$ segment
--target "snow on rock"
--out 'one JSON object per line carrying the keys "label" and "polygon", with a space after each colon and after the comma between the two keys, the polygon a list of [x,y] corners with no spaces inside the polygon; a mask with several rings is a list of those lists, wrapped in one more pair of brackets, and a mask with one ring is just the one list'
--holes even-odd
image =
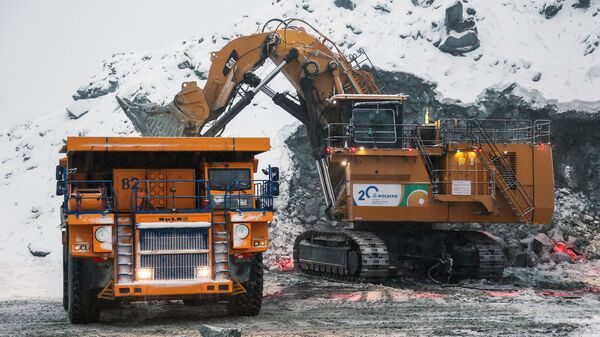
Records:
{"label": "snow on rock", "polygon": [[[548,20],[539,11],[549,2],[540,0],[492,1],[468,2],[467,19],[476,26],[480,46],[474,51],[464,51],[462,57],[442,52],[434,45],[448,35],[444,25],[446,9],[457,2],[448,0],[425,0],[372,2],[345,0],[294,0],[269,3],[220,32],[204,32],[162,49],[144,52],[116,53],[103,62],[97,73],[73,93],[73,99],[79,101],[66,109],[78,119],[71,119],[65,111],[49,112],[45,117],[22,122],[0,132],[0,197],[4,218],[1,224],[0,249],[0,296],[27,296],[60,297],[62,285],[62,256],[59,223],[60,198],[55,196],[54,168],[60,156],[58,152],[67,136],[128,136],[138,134],[115,100],[116,95],[130,99],[145,97],[158,104],[169,103],[183,81],[196,80],[203,86],[210,64],[210,52],[217,50],[235,37],[256,32],[267,20],[276,17],[305,19],[337,43],[345,54],[363,47],[378,67],[391,73],[410,74],[435,84],[436,97],[444,101],[473,102],[489,87],[523,86],[523,93],[538,93],[539,99],[564,104],[577,100],[593,107],[600,98],[599,54],[597,50],[599,29],[598,3],[585,7],[579,2],[565,0],[563,8]],[[259,95],[251,106],[237,117],[226,129],[224,136],[267,136],[272,138],[272,151],[260,156],[261,163],[280,166],[283,178],[281,189],[282,195],[276,203],[280,211],[271,229],[272,254],[289,255],[293,237],[304,229],[300,226],[306,219],[292,207],[321,211],[321,206],[305,200],[321,197],[315,184],[314,191],[299,191],[289,184],[295,168],[303,160],[290,151],[288,137],[298,132],[298,122],[282,111],[263,95]],[[291,89],[288,83],[280,78],[271,84],[278,91]],[[309,219],[316,227],[324,225],[321,212]],[[33,256],[28,247],[34,251],[47,252],[45,257]],[[539,73],[544,74],[537,82],[531,80]],[[268,64],[257,75],[269,72]]]}

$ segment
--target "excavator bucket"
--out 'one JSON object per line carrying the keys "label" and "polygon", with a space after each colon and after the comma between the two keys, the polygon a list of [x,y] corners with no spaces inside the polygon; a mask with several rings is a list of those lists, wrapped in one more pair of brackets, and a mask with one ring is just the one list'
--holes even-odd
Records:
{"label": "excavator bucket", "polygon": [[140,97],[136,97],[133,101],[126,98],[116,97],[118,103],[138,131],[145,136],[160,136],[169,137],[198,136],[199,132],[204,124],[208,116],[208,109],[202,90],[197,86],[196,82],[184,82],[181,91],[176,95],[174,101],[166,105],[159,105],[152,102],[145,96]]}
{"label": "excavator bucket", "polygon": [[181,119],[181,112],[173,102],[163,107],[149,101],[146,97],[137,98],[132,101],[125,98],[116,97],[118,103],[128,117],[132,122],[136,130],[145,136],[179,137],[184,136],[184,128],[185,121]]}

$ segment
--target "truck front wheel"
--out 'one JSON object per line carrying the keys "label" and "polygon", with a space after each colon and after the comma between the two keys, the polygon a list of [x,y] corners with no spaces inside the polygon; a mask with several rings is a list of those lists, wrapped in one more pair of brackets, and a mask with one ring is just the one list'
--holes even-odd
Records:
{"label": "truck front wheel", "polygon": [[227,306],[227,311],[230,316],[255,316],[259,314],[262,302],[263,286],[263,277],[262,254],[256,254],[252,257],[251,266],[250,277],[247,282],[242,282],[241,285],[245,288],[246,292],[245,293],[232,296]]}
{"label": "truck front wheel", "polygon": [[84,324],[98,322],[100,312],[96,295],[90,285],[91,283],[85,269],[86,259],[72,257],[69,253],[68,262],[68,315],[71,323],[76,324]]}
{"label": "truck front wheel", "polygon": [[68,311],[68,257],[68,246],[65,244],[63,244],[63,307],[65,311]]}

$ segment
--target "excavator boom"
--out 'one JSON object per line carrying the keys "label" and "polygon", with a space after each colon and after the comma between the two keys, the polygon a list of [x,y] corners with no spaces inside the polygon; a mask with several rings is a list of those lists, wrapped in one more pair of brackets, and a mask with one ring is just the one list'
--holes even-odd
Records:
{"label": "excavator boom", "polygon": [[[307,99],[318,105],[323,105],[326,99],[336,94],[359,94],[378,93],[379,89],[370,73],[364,70],[356,69],[331,41],[315,29],[315,34],[310,34],[303,28],[290,25],[297,19],[292,19],[281,22],[277,29],[239,37],[231,41],[218,51],[211,53],[211,65],[205,86],[201,89],[195,81],[185,82],[171,104],[163,107],[152,104],[142,98],[133,101],[123,98],[118,98],[118,102],[142,133],[150,135],[165,135],[165,130],[169,136],[217,136],[231,120],[250,103],[258,91],[263,91],[279,105],[310,128],[317,127],[318,116],[309,116],[307,110],[302,103]],[[281,72],[295,89],[297,96],[275,92],[266,85]],[[262,67],[268,58],[276,67],[266,78],[260,79],[253,72]],[[306,92],[308,85],[302,83],[310,81],[310,92]],[[321,111],[312,111],[318,115]]]}

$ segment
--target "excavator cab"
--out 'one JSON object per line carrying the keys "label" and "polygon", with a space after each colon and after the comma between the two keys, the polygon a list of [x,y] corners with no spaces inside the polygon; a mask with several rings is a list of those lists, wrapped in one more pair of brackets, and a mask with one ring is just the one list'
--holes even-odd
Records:
{"label": "excavator cab", "polygon": [[341,123],[331,123],[327,125],[327,133],[326,138],[334,142],[329,145],[336,148],[366,148],[370,149],[385,148],[401,148],[406,145],[406,131],[403,127],[403,103],[407,97],[402,95],[336,95],[329,100],[337,109]]}

